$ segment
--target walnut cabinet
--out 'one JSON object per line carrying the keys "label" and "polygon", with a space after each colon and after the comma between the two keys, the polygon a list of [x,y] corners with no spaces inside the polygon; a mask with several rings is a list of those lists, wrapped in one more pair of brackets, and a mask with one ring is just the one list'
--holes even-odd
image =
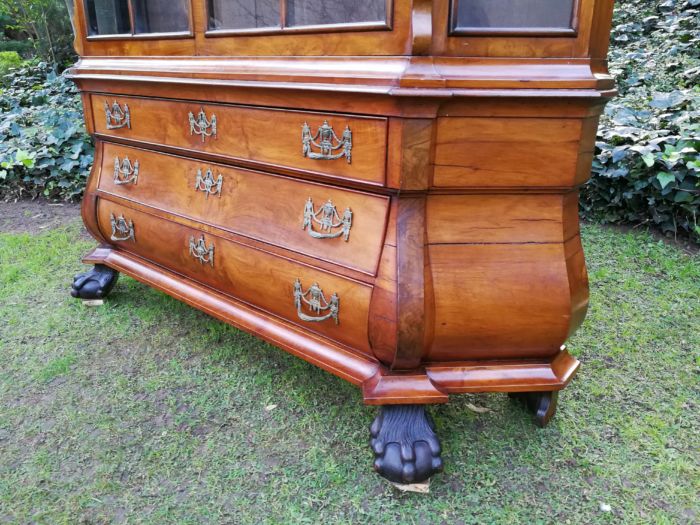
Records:
{"label": "walnut cabinet", "polygon": [[423,481],[442,468],[440,443],[424,407],[465,392],[504,392],[523,403],[543,426],[555,412],[557,393],[570,382],[580,364],[563,346],[585,317],[588,298],[586,269],[579,234],[576,191],[589,177],[598,117],[615,88],[605,66],[613,0],[74,0],[73,17],[79,61],[68,72],[81,90],[87,126],[96,143],[95,162],[82,205],[83,222],[99,244],[83,261],[95,267],[75,278],[72,295],[84,298],[106,297],[121,272],[258,337],[360,387],[365,404],[381,406],[370,431],[376,471],[394,482]]}

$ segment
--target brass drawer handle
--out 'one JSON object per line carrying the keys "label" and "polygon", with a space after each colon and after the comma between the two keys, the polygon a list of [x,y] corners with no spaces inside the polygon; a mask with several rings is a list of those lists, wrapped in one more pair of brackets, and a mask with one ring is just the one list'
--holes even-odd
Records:
{"label": "brass drawer handle", "polygon": [[118,156],[115,156],[114,163],[114,184],[118,185],[137,184],[139,172],[139,161],[137,160],[132,164],[128,157],[125,157],[121,162]]}
{"label": "brass drawer handle", "polygon": [[[302,229],[306,230],[311,237],[320,239],[327,238],[335,238],[343,236],[344,241],[348,242],[351,226],[352,228],[352,212],[348,206],[341,217],[330,199],[316,211],[314,207],[312,199],[310,196],[305,205]],[[319,231],[314,230],[314,223],[318,224]],[[334,228],[340,228],[340,230],[333,232]]]}
{"label": "brass drawer handle", "polygon": [[104,107],[106,119],[106,128],[109,130],[119,129],[125,127],[131,130],[131,124],[130,113],[128,105],[124,104],[123,109],[115,99],[111,108],[107,102],[104,103]]}
{"label": "brass drawer handle", "polygon": [[130,240],[135,242],[135,232],[132,220],[126,220],[123,215],[123,214],[117,217],[112,213],[110,213],[111,231],[111,241],[126,241]]}
{"label": "brass drawer handle", "polygon": [[203,191],[208,200],[209,195],[217,195],[221,198],[221,191],[223,182],[223,178],[220,173],[215,180],[211,169],[207,169],[205,176],[202,176],[202,170],[198,168],[194,191]]}
{"label": "brass drawer handle", "polygon": [[190,135],[200,135],[203,143],[207,137],[217,137],[217,123],[216,116],[214,113],[209,121],[203,108],[200,108],[200,110],[196,117],[191,111],[188,116],[190,128]]}
{"label": "brass drawer handle", "polygon": [[[337,326],[339,323],[339,296],[334,292],[329,301],[327,301],[319,285],[315,282],[308,290],[303,291],[301,282],[298,278],[294,284],[294,301],[298,316],[301,320],[309,322],[321,322],[333,318]],[[326,313],[317,317],[308,315],[303,312],[304,305],[312,312],[316,314]]]}
{"label": "brass drawer handle", "polygon": [[199,240],[195,241],[194,236],[190,236],[189,243],[189,254],[199,261],[202,264],[209,264],[212,268],[214,265],[214,245],[213,243],[207,248],[204,235],[202,234]]}
{"label": "brass drawer handle", "polygon": [[[348,165],[351,163],[352,147],[352,132],[347,125],[339,139],[331,125],[329,125],[326,119],[323,123],[313,135],[307,122],[304,122],[302,129],[302,152],[303,156],[316,160],[333,160],[346,157]],[[313,151],[312,146],[316,148],[321,151]]]}

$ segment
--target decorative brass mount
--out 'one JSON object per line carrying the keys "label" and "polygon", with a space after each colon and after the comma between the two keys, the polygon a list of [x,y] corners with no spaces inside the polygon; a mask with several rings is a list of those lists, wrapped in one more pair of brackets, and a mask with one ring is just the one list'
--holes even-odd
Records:
{"label": "decorative brass mount", "polygon": [[[339,296],[334,292],[329,302],[325,297],[321,288],[318,283],[314,283],[308,290],[303,291],[301,282],[298,278],[294,284],[294,301],[298,316],[301,320],[309,322],[320,322],[333,318],[336,325],[339,324]],[[303,312],[304,304],[312,313],[321,314],[326,311],[325,315],[316,316],[311,316]]]}

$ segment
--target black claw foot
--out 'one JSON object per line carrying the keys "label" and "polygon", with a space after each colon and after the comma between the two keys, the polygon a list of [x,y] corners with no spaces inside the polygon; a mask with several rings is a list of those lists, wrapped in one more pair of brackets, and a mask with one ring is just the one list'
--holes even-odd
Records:
{"label": "black claw foot", "polygon": [[379,413],[370,427],[371,437],[370,444],[375,454],[374,468],[382,476],[391,481],[404,484],[422,482],[443,469],[440,443],[435,431],[434,423],[426,412],[424,405],[386,405],[380,407]]}
{"label": "black claw foot", "polygon": [[75,276],[72,286],[71,294],[73,297],[85,299],[100,299],[106,297],[112,289],[117,281],[119,273],[116,271],[103,265],[97,264],[93,269]]}
{"label": "black claw foot", "polygon": [[549,391],[547,392],[517,392],[508,394],[510,398],[519,401],[526,406],[527,410],[534,414],[537,425],[544,428],[555,414],[557,406],[558,396],[558,391]]}

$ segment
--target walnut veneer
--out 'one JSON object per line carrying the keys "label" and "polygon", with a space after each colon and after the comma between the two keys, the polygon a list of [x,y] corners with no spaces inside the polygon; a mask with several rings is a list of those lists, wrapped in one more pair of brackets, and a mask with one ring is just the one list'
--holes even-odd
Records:
{"label": "walnut veneer", "polygon": [[[574,1],[570,28],[458,28],[451,24],[448,0],[388,1],[386,23],[223,30],[207,26],[207,1],[191,0],[188,31],[170,34],[90,35],[86,1],[75,1],[76,48],[82,57],[69,73],[82,91],[87,126],[96,143],[95,163],[83,201],[83,221],[101,245],[84,259],[98,268],[86,280],[109,279],[107,268],[122,272],[298,356],[360,387],[367,405],[416,405],[447,402],[450,394],[493,391],[525,393],[544,424],[555,410],[556,392],[568,384],[580,364],[562,346],[585,317],[588,298],[586,269],[578,229],[577,189],[589,176],[599,114],[615,89],[605,61],[613,0]],[[371,428],[379,472],[395,481],[421,480],[441,467],[434,435],[410,442],[416,457],[389,458],[384,430],[387,425],[420,425],[422,409],[395,415],[385,411]],[[74,295],[90,296],[79,280]]]}

